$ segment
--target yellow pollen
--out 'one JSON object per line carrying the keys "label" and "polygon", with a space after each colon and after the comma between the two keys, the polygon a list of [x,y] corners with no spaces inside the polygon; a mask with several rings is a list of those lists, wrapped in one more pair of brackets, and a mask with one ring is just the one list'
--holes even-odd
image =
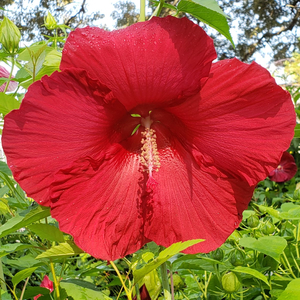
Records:
{"label": "yellow pollen", "polygon": [[160,164],[159,154],[157,148],[156,137],[155,130],[149,128],[145,128],[145,131],[141,133],[143,137],[141,141],[142,146],[141,149],[141,156],[140,160],[142,165],[145,167],[145,172],[149,173],[149,177],[152,177],[153,171],[158,171]]}

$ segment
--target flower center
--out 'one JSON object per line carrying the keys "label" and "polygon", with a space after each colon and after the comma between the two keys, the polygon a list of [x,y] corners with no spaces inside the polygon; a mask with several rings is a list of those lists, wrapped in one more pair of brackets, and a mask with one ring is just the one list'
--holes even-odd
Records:
{"label": "flower center", "polygon": [[150,128],[152,122],[150,115],[145,118],[141,118],[141,124],[145,127],[145,131],[141,132],[143,139],[142,137],[141,144],[142,144],[140,161],[145,170],[148,174],[147,187],[147,191],[150,193],[157,184],[156,180],[153,177],[153,172],[158,170],[160,166],[160,160],[158,151],[157,146],[155,130]]}

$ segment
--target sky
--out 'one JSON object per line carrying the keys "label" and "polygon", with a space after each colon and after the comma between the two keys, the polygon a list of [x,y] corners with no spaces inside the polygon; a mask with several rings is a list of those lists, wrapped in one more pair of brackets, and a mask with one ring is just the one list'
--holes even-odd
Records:
{"label": "sky", "polygon": [[[90,13],[96,11],[100,11],[100,13],[105,15],[105,18],[99,20],[99,24],[103,25],[107,25],[108,28],[113,29],[113,28],[115,21],[110,17],[111,13],[115,10],[113,4],[119,2],[119,0],[108,0],[110,1],[104,0],[87,0],[87,4],[86,7],[88,12]],[[130,1],[135,3],[137,11],[141,10],[140,9],[140,0],[130,0]],[[81,3],[81,0],[77,0],[75,1]]]}

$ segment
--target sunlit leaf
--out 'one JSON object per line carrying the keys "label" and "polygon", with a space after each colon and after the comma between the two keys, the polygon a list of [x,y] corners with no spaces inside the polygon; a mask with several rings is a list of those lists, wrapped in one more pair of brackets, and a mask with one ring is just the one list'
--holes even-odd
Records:
{"label": "sunlit leaf", "polygon": [[184,242],[179,242],[172,245],[161,252],[160,253],[158,257],[140,269],[133,271],[134,278],[136,283],[153,270],[157,268],[173,256],[189,247],[201,242],[205,240],[198,239],[196,240],[192,240]]}
{"label": "sunlit leaf", "polygon": [[18,101],[14,96],[0,92],[0,113],[4,116],[14,109],[18,109],[20,106],[21,102]]}
{"label": "sunlit leaf", "polygon": [[64,289],[65,289],[68,295],[74,299],[78,299],[87,300],[91,299],[96,300],[111,300],[113,299],[109,297],[100,291],[98,291],[88,288],[88,286],[92,285],[88,282],[80,281],[78,280],[77,279],[76,284],[70,282],[62,281],[60,282],[60,286]]}
{"label": "sunlit leaf", "polygon": [[51,247],[50,249],[37,256],[36,259],[49,258],[65,258],[71,256],[77,255],[83,253],[85,253],[71,241],[67,241],[69,242],[59,244],[59,245]]}
{"label": "sunlit leaf", "polygon": [[50,216],[50,209],[47,207],[38,206],[31,211],[25,216],[16,215],[16,216],[10,219],[4,224],[0,227],[0,238],[1,238],[23,227],[25,227],[39,220],[47,217]]}
{"label": "sunlit leaf", "polygon": [[64,236],[62,232],[56,227],[52,225],[46,224],[33,224],[29,226],[28,225],[28,229],[32,231],[36,234],[42,239],[59,242],[62,243],[64,242]]}
{"label": "sunlit leaf", "polygon": [[192,15],[201,21],[207,24],[218,31],[228,39],[234,47],[234,44],[229,30],[229,26],[227,22],[226,16],[220,8],[215,0],[181,0],[177,6],[178,10]]}
{"label": "sunlit leaf", "polygon": [[277,236],[265,236],[257,239],[250,237],[244,237],[240,239],[239,243],[241,246],[255,250],[270,256],[279,262],[280,262],[280,256],[283,252],[286,246],[287,246],[287,242],[283,237]]}
{"label": "sunlit leaf", "polygon": [[34,268],[29,268],[21,271],[15,274],[11,280],[14,286],[15,286],[23,280],[30,276],[31,276],[31,274],[38,268],[36,267],[32,267]]}
{"label": "sunlit leaf", "polygon": [[300,296],[300,278],[298,278],[293,280],[288,284],[288,286],[287,287],[279,297],[278,300],[299,300]]}
{"label": "sunlit leaf", "polygon": [[267,277],[258,271],[254,269],[247,267],[243,267],[239,266],[234,269],[231,271],[236,272],[243,273],[251,275],[254,277],[259,279],[266,283],[266,284],[270,286],[269,281],[268,283]]}

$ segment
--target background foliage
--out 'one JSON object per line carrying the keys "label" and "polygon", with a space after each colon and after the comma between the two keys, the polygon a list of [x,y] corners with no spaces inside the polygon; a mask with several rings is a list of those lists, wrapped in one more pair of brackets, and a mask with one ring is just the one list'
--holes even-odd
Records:
{"label": "background foliage", "polygon": [[[250,300],[271,299],[300,299],[300,194],[299,173],[289,182],[278,184],[267,179],[258,185],[248,209],[243,213],[243,221],[240,226],[219,249],[208,254],[184,255],[179,252],[197,241],[175,244],[165,250],[151,242],[136,253],[123,259],[112,262],[97,260],[85,253],[74,244],[71,237],[61,232],[55,220],[50,217],[49,209],[38,206],[32,199],[28,198],[13,178],[5,162],[0,161],[0,272],[1,298],[5,300],[16,299],[31,299],[41,293],[40,300],[51,299],[152,299],[242,299]],[[1,52],[0,57],[10,70],[17,70],[14,80],[19,83],[19,88],[13,93],[0,93],[0,112],[2,117],[13,109],[18,108],[26,90],[31,83],[59,68],[62,47],[69,31],[82,24],[90,24],[101,17],[100,11],[90,15],[86,14],[86,1],[71,7],[72,1],[43,1],[27,7],[23,1],[0,1],[0,5],[8,10],[2,12],[0,31]],[[297,34],[299,23],[299,1],[227,1],[223,0],[218,3],[230,17],[231,28],[238,27],[238,38],[234,49],[225,23],[218,27],[214,22],[211,27],[220,29],[222,35],[210,28],[209,31],[215,38],[219,59],[236,56],[245,61],[251,61],[255,53],[263,50],[267,42],[272,50],[271,57],[277,64],[277,75],[286,89],[291,93],[299,117],[298,101],[300,96],[299,67],[299,41]],[[202,21],[208,21],[194,5],[198,1],[176,1],[167,1],[161,15],[176,13],[183,16],[188,10],[190,18],[195,18],[203,26]],[[117,26],[126,26],[139,20],[139,15],[131,2],[117,4],[113,13]],[[295,138],[289,150],[300,166],[299,139]],[[46,274],[54,283],[54,292],[39,286]],[[208,13],[226,22],[225,15],[213,6],[207,6]],[[162,284],[171,285],[171,295],[163,294]],[[9,11],[13,2],[19,5],[17,11]],[[29,47],[19,48],[20,37]],[[5,85],[10,79],[2,78],[0,83]],[[152,2],[154,11],[159,2]],[[163,282],[166,273],[169,281]],[[13,23],[3,17],[9,17]],[[296,137],[300,135],[296,129]]]}

